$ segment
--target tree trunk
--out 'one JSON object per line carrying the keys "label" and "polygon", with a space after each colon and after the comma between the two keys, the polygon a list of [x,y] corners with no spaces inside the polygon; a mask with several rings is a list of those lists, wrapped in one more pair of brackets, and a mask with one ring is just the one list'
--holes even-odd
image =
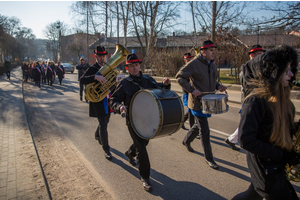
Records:
{"label": "tree trunk", "polygon": [[120,43],[119,40],[119,5],[118,7],[119,4],[117,0],[116,3],[117,8],[116,6],[117,12],[117,43],[119,44]]}
{"label": "tree trunk", "polygon": [[150,55],[152,47],[153,44],[154,46],[154,37],[153,37],[155,21],[156,17],[159,4],[159,1],[156,1],[155,4],[154,9],[152,14],[152,7],[151,10],[151,15],[150,30],[149,40],[146,56],[148,57]]}
{"label": "tree trunk", "polygon": [[188,2],[190,3],[192,15],[193,24],[194,30],[194,41],[195,47],[197,45],[197,41],[196,34],[197,36],[195,21],[194,12],[194,8],[193,1]]}
{"label": "tree trunk", "polygon": [[212,26],[211,39],[214,44],[215,42],[215,30],[216,26],[215,28],[216,22],[216,11],[217,3],[216,1],[212,1]]}

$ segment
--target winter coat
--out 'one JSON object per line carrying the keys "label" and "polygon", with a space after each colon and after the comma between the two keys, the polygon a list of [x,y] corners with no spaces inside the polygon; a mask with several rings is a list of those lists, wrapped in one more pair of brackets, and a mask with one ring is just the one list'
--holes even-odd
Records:
{"label": "winter coat", "polygon": [[290,187],[290,183],[286,180],[284,168],[285,164],[281,162],[283,155],[283,150],[270,143],[269,140],[272,132],[273,120],[273,113],[265,100],[256,96],[250,96],[245,100],[241,114],[241,118],[239,126],[239,142],[242,148],[247,149],[247,160],[249,171],[251,175],[251,181],[257,193],[268,200],[269,195],[276,195]]}
{"label": "winter coat", "polygon": [[[201,54],[199,54],[199,55],[189,62],[183,67],[179,70],[175,77],[182,88],[190,93],[191,93],[196,89],[200,91],[201,92],[213,92],[218,89],[218,88],[220,84],[216,81],[217,77],[217,68],[214,62],[212,61],[211,60],[210,64],[203,58]],[[201,104],[200,100],[196,99],[193,95],[189,95],[188,100],[188,108],[189,108],[196,111],[201,110]],[[187,80],[190,79],[190,81]]]}
{"label": "winter coat", "polygon": [[[89,105],[89,116],[91,117],[95,117],[99,118],[103,117],[110,112],[109,104],[108,99],[106,96],[102,101],[98,102],[90,102]],[[96,74],[102,66],[97,63],[96,63],[92,66],[90,66],[80,78],[80,84],[86,84],[95,83],[99,83],[98,81],[94,79]]]}

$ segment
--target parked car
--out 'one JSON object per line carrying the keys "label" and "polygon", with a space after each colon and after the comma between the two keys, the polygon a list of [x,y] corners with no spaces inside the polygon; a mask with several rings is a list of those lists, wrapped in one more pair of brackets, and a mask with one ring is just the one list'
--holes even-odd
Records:
{"label": "parked car", "polygon": [[69,72],[73,73],[75,69],[74,70],[74,66],[68,63],[61,63],[63,66],[65,70],[65,72]]}

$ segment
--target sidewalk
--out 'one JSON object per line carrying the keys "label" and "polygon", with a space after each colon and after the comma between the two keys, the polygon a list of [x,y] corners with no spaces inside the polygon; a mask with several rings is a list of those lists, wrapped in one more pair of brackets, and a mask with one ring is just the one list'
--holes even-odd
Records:
{"label": "sidewalk", "polygon": [[8,81],[5,74],[0,77],[0,158],[0,200],[5,199],[49,199],[41,168],[27,122],[24,106],[22,84],[22,75],[20,67],[19,67],[12,70],[11,75],[11,80]]}

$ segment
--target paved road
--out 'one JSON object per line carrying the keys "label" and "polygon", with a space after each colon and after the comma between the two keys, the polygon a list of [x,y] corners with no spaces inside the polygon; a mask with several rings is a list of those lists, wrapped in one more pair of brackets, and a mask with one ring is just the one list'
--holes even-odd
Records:
{"label": "paved road", "polygon": [[[246,161],[245,150],[239,152],[233,151],[224,143],[224,139],[235,130],[238,124],[239,117],[238,112],[240,108],[238,104],[230,104],[229,112],[224,114],[216,115],[209,119],[211,131],[211,141],[215,160],[221,168],[217,171],[210,168],[205,162],[203,156],[203,151],[199,140],[195,140],[192,145],[196,152],[192,153],[188,152],[181,142],[187,131],[181,130],[171,136],[164,137],[151,140],[147,148],[151,164],[151,177],[154,189],[152,193],[145,192],[142,188],[138,171],[136,167],[132,167],[128,162],[124,153],[132,143],[132,141],[125,125],[125,120],[118,115],[112,114],[108,127],[109,139],[113,160],[109,161],[104,158],[103,151],[101,147],[94,138],[94,133],[97,126],[97,118],[88,118],[88,104],[79,101],[77,76],[77,72],[73,74],[66,74],[62,87],[56,84],[52,87],[42,85],[41,89],[35,87],[31,81],[31,88],[36,96],[36,100],[40,106],[47,110],[50,115],[56,119],[62,131],[77,149],[86,165],[92,168],[96,176],[101,179],[101,182],[106,184],[105,188],[110,192],[114,199],[209,199],[230,199],[236,194],[247,189],[250,183],[250,176],[248,172]],[[300,184],[296,184],[295,189],[300,193]],[[48,116],[44,116],[44,118],[38,120],[47,120]]]}

